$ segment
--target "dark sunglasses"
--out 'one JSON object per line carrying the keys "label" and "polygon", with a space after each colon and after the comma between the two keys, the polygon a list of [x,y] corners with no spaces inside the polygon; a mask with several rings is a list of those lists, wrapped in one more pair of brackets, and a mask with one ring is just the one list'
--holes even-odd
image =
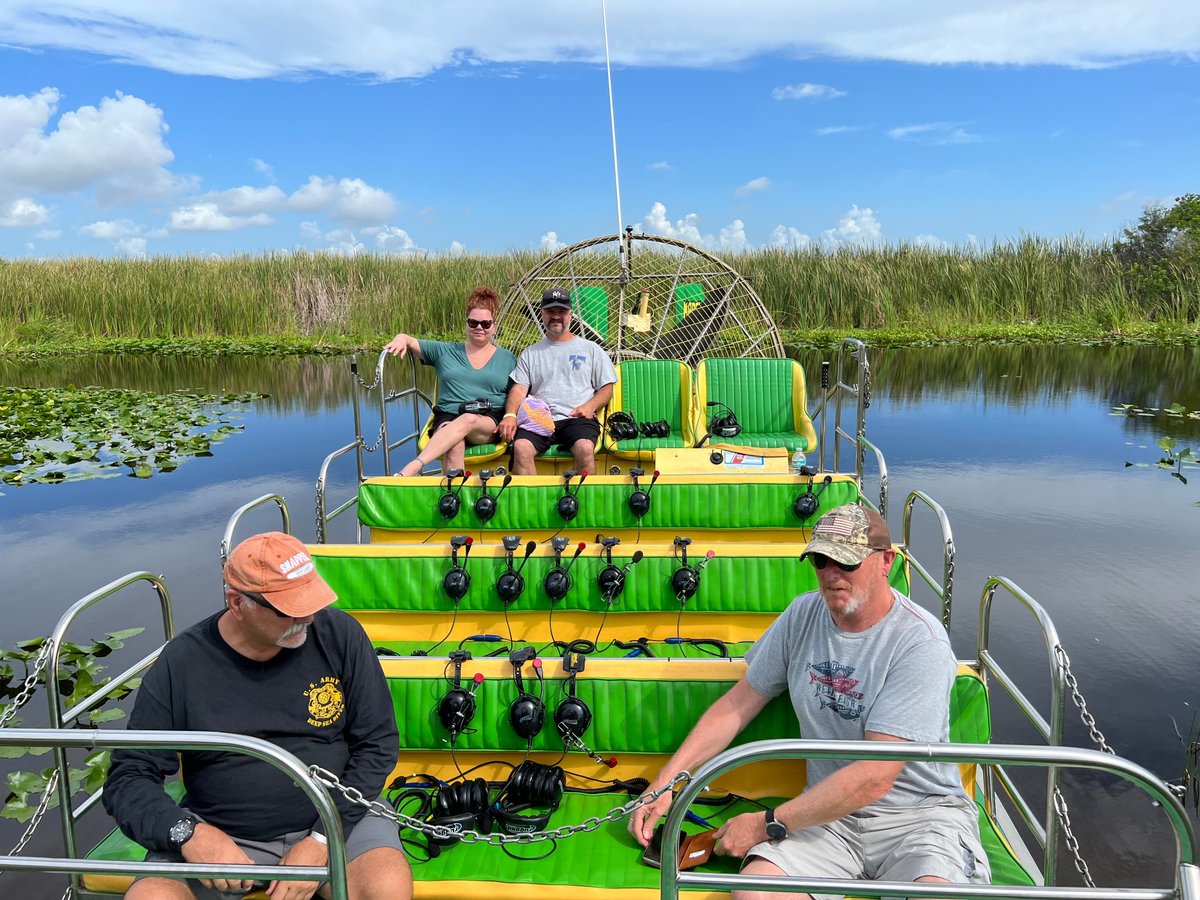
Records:
{"label": "dark sunglasses", "polygon": [[469,327],[485,330],[491,328],[494,324],[493,320],[478,320],[471,318],[467,318],[466,322]]}
{"label": "dark sunglasses", "polygon": [[[856,571],[861,567],[862,563],[850,564],[845,564],[819,553],[813,553],[808,556],[815,569],[822,570],[830,564],[844,572],[852,572]],[[871,550],[871,554],[881,551],[875,550]]]}
{"label": "dark sunglasses", "polygon": [[264,599],[262,599],[252,594],[244,593],[241,595],[255,604],[272,612],[278,617],[283,618],[295,618],[277,609]]}

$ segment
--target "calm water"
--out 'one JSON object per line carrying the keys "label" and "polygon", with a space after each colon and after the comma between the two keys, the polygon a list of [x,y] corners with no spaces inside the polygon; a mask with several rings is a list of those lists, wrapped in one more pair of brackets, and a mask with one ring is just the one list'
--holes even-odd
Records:
{"label": "calm water", "polygon": [[[1110,415],[1115,404],[1200,406],[1200,352],[1193,348],[1001,348],[875,351],[875,388],[867,434],[886,453],[891,483],[890,521],[898,539],[903,499],[910,490],[923,489],[947,509],[958,547],[953,641],[960,658],[974,658],[979,594],[987,576],[1008,575],[1041,602],[1054,618],[1090,707],[1113,749],[1167,778],[1181,775],[1184,751],[1172,720],[1186,736],[1200,701],[1197,626],[1200,474],[1186,486],[1157,469],[1125,468],[1125,461],[1153,463],[1158,457],[1157,439],[1167,433],[1200,450],[1200,422]],[[92,384],[153,390],[256,391],[270,394],[241,419],[246,428],[217,447],[213,458],[187,460],[176,472],[143,480],[121,477],[74,484],[7,489],[0,501],[1,544],[0,643],[47,633],[69,603],[126,572],[144,568],[165,575],[174,597],[179,627],[197,620],[220,604],[219,542],[229,513],[248,500],[271,491],[288,497],[297,535],[313,540],[313,485],[322,457],[353,437],[346,362],[338,359],[204,361],[89,357],[23,365],[0,364],[0,383],[43,386]],[[1120,812],[1092,810],[1083,798],[1073,809],[1093,871],[1120,880],[1162,871],[1164,832],[1145,800],[1105,783]],[[1021,615],[1003,615],[994,649],[1040,702],[1047,661],[1040,642]],[[938,572],[940,545],[920,511],[913,549]],[[1087,732],[1071,711],[1068,742],[1086,747]],[[248,522],[248,528],[277,528],[279,516],[267,509]],[[106,620],[82,625],[81,639],[127,623]],[[1091,823],[1100,816],[1131,824],[1116,831]],[[342,496],[353,483],[352,463],[342,461]],[[820,355],[801,356],[815,385]],[[1011,724],[1016,715],[1000,706],[996,721]],[[334,540],[352,540],[352,531],[343,527]],[[126,607],[146,604],[141,592]]]}

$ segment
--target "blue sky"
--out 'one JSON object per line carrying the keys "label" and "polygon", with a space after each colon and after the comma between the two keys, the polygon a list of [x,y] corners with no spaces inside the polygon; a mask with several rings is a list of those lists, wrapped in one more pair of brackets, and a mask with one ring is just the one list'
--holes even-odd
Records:
{"label": "blue sky", "polygon": [[[372,0],[204,0],[5,0],[0,11],[0,258],[289,252],[476,253],[559,246],[617,230],[601,3],[483,0],[385,4]],[[623,223],[718,250],[905,242],[985,246],[1026,236],[1104,239],[1137,220],[1144,206],[1200,190],[1200,6],[1193,0],[993,0],[986,3],[770,0],[730,3],[610,0],[608,9]]]}

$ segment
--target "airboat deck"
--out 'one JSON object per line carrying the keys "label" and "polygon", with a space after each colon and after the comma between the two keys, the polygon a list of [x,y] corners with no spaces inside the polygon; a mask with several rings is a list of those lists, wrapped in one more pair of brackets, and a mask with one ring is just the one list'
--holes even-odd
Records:
{"label": "airboat deck", "polygon": [[[414,848],[415,894],[421,900],[493,897],[634,900],[685,895],[710,900],[733,888],[767,884],[736,875],[736,863],[723,859],[681,874],[673,862],[678,830],[696,831],[799,792],[804,784],[804,757],[935,759],[955,761],[977,808],[996,887],[927,886],[929,896],[1113,900],[1200,899],[1191,825],[1170,788],[1141,767],[1104,753],[1061,746],[1066,690],[1058,637],[1046,612],[1008,579],[994,578],[982,588],[977,655],[961,661],[952,697],[951,745],[803,741],[785,697],[771,703],[731,748],[681,784],[668,821],[662,871],[643,865],[622,813],[640,789],[636,780],[654,777],[704,709],[743,675],[745,649],[796,594],[816,587],[812,569],[798,560],[812,525],[824,511],[847,502],[869,502],[887,514],[887,465],[864,435],[869,376],[865,346],[848,340],[813,413],[812,470],[788,470],[789,447],[660,447],[650,460],[608,446],[583,486],[562,460],[543,459],[540,475],[503,482],[503,472],[403,479],[390,476],[390,453],[417,439],[420,429],[416,383],[398,392],[386,387],[382,354],[368,395],[378,404],[385,475],[368,478],[363,465],[367,450],[356,388],[356,440],[325,459],[318,484],[316,566],[374,642],[393,698],[402,749],[393,773],[403,826]],[[1052,805],[1060,771],[1066,766],[1105,770],[1135,783],[1164,808],[1176,832],[1177,883],[1167,888],[1057,888],[1060,820]],[[421,862],[430,834],[422,799],[439,783],[482,776],[495,788],[525,759],[565,768],[567,790],[541,833],[506,836],[454,831],[462,841]],[[230,735],[72,730],[95,699],[65,710],[51,679],[52,730],[4,729],[0,744],[57,746],[55,764],[65,768],[66,747],[143,746],[220,747],[253,754],[289,772],[310,796],[331,835],[331,886],[336,899],[345,897],[340,829],[327,793],[298,760],[264,742]],[[944,510],[922,493],[905,500],[892,584],[900,591],[929,590],[947,627],[953,610],[954,541]],[[83,895],[119,894],[134,872],[193,875],[234,869],[140,864],[142,850],[115,831],[86,857],[76,849],[76,821],[96,804],[95,796],[72,809],[69,792],[61,795],[67,860],[0,859],[0,868],[36,868],[82,875]],[[993,610],[1001,605],[1023,609],[1040,624],[1051,670],[1050,707],[1044,715],[1014,685],[990,647]],[[1046,742],[1038,747],[995,744],[988,692],[1009,694]],[[56,646],[81,611],[122,589],[148,581],[160,601],[164,641],[174,633],[168,592],[161,581],[142,572],[98,591],[73,606],[51,638]],[[437,706],[456,676],[463,685],[477,683],[475,722],[452,739],[438,717]],[[527,742],[508,721],[518,676],[546,706],[546,725]],[[911,549],[913,515],[932,515],[941,536],[941,577],[919,562]],[[907,895],[910,885],[793,879],[790,890]],[[355,495],[328,511],[330,466],[353,452],[360,476]],[[554,727],[554,710],[571,694],[587,701],[594,719],[575,741]],[[269,495],[243,505],[230,520],[221,551],[226,554],[252,511],[277,504],[286,531],[291,518],[283,498]],[[630,463],[656,463],[663,460],[648,510],[636,515],[628,499],[654,476],[635,482]],[[1029,799],[1019,790],[1009,770],[1028,765],[1046,770],[1046,797]],[[393,443],[388,430],[389,404],[413,405],[413,431]],[[334,519],[353,511],[358,543],[327,543]],[[878,498],[864,496],[867,459],[875,461]],[[501,578],[519,571],[524,590],[501,592]],[[565,519],[558,501],[570,492],[579,509]],[[152,653],[113,682],[133,678],[153,661]],[[483,517],[475,503],[485,495],[495,500],[495,512]],[[453,493],[459,512],[448,517],[438,503]],[[274,877],[286,870],[257,868],[256,877]]]}

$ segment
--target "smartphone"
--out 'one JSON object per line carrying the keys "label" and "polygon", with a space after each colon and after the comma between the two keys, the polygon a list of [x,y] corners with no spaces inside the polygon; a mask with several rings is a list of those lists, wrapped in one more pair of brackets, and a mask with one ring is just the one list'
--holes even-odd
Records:
{"label": "smartphone", "polygon": [[[650,842],[645,849],[641,858],[642,863],[655,868],[661,868],[661,851],[664,829],[664,824],[659,824],[656,829]],[[686,838],[686,834],[681,830],[679,834],[680,846]]]}

